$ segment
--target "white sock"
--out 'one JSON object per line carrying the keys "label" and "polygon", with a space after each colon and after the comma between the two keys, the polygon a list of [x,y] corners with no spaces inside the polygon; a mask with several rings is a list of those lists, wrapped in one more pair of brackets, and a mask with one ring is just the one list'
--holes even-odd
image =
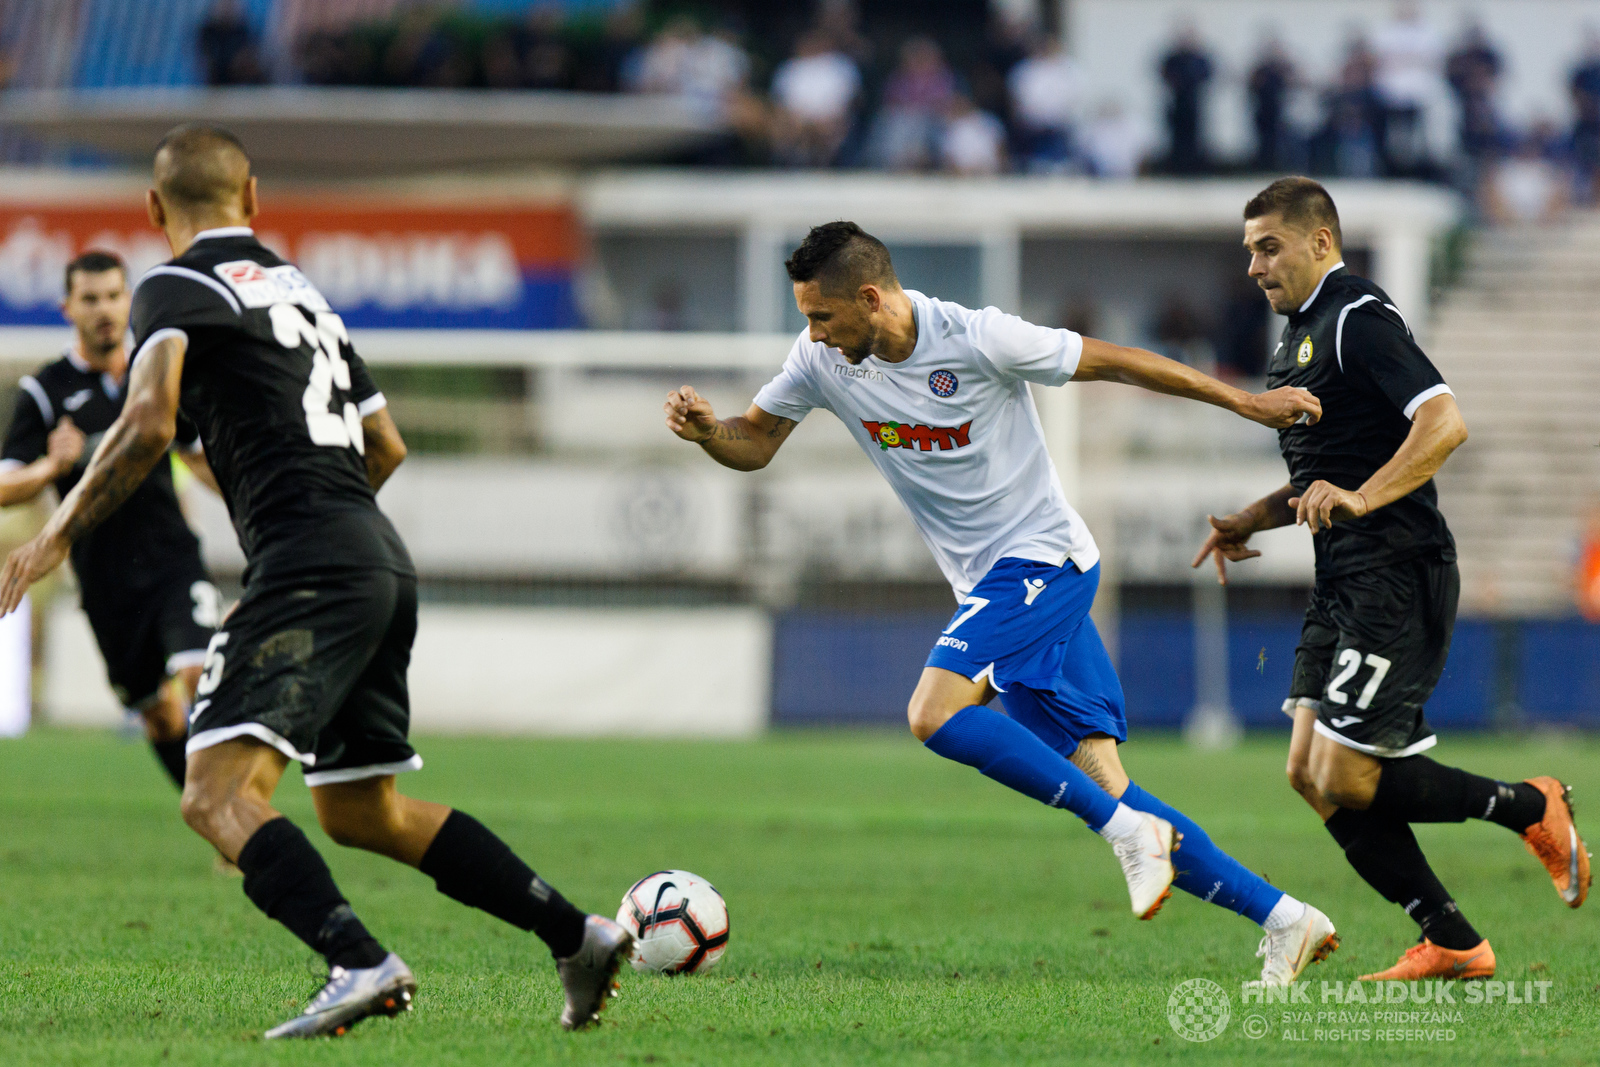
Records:
{"label": "white sock", "polygon": [[1108,841],[1127,836],[1137,831],[1143,825],[1140,813],[1119,802],[1113,815],[1097,832]]}
{"label": "white sock", "polygon": [[1300,920],[1305,914],[1305,904],[1285,893],[1271,911],[1262,924],[1263,928],[1269,932],[1284,928]]}

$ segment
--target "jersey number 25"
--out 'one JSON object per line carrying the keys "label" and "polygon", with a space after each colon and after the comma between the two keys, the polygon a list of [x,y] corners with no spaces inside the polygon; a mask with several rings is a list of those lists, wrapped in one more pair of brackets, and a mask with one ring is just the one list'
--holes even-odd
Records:
{"label": "jersey number 25", "polygon": [[317,312],[314,326],[296,305],[280,303],[272,305],[269,314],[276,340],[286,348],[297,349],[305,342],[313,349],[313,365],[303,401],[309,435],[314,444],[333,447],[352,447],[364,456],[364,436],[357,405],[346,400],[340,413],[331,410],[334,386],[347,392],[351,386],[350,369],[341,352],[341,344],[348,343],[348,335],[340,317],[332,312]]}

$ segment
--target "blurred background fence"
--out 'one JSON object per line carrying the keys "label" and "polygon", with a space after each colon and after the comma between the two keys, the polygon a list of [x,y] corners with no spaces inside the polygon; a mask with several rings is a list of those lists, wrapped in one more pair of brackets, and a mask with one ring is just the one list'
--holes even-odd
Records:
{"label": "blurred background fence", "polygon": [[[954,605],[914,527],[835,418],[811,416],[768,470],[747,476],[716,467],[661,426],[663,394],[687,381],[734,414],[778,367],[799,328],[781,261],[812,223],[850,217],[887,240],[907,286],[1160,351],[1246,385],[1257,384],[1280,327],[1243,271],[1239,209],[1271,175],[1306,170],[1326,177],[1342,211],[1349,264],[1388,289],[1459,395],[1472,435],[1440,482],[1462,553],[1465,612],[1431,718],[1455,726],[1593,725],[1600,716],[1599,569],[1599,223],[1592,207],[1600,141],[1600,15],[1591,3],[1168,0],[708,3],[100,0],[9,0],[0,19],[0,379],[7,385],[61,350],[60,267],[83,247],[119,250],[139,273],[168,254],[143,219],[141,169],[162,130],[188,118],[226,122],[244,136],[264,174],[261,237],[298,262],[344,316],[413,451],[380,499],[417,557],[425,604],[414,672],[418,725],[434,729],[741,734],[775,723],[898,722],[928,647]],[[1223,595],[1187,568],[1210,514],[1235,509],[1285,481],[1273,434],[1219,412],[1098,384],[1038,394],[1064,483],[1106,551],[1098,619],[1116,653],[1135,724],[1176,727],[1199,705],[1228,705],[1247,726],[1277,727],[1311,572],[1308,537],[1274,530]],[[113,721],[118,714],[73,598],[42,591],[35,695],[61,721]],[[213,570],[236,587],[241,560],[220,502],[193,485],[184,494]],[[40,513],[13,508],[0,530],[14,544]]]}

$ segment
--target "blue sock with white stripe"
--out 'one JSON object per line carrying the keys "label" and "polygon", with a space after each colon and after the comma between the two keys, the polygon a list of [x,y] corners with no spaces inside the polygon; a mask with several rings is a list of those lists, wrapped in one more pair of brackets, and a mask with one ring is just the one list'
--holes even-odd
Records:
{"label": "blue sock with white stripe", "polygon": [[1155,815],[1168,821],[1183,835],[1181,843],[1173,853],[1173,862],[1178,872],[1173,884],[1191,895],[1236,912],[1263,926],[1276,905],[1286,895],[1218,848],[1201,827],[1182,813],[1130,782],[1120,801],[1135,810]]}
{"label": "blue sock with white stripe", "polygon": [[1116,814],[1120,802],[1104,791],[1080,769],[1051,748],[1025,727],[986,706],[974,705],[961,709],[924,742],[926,747],[945,758],[971,766],[992,779],[1049,806],[1067,809],[1082,818],[1091,829],[1098,831]]}

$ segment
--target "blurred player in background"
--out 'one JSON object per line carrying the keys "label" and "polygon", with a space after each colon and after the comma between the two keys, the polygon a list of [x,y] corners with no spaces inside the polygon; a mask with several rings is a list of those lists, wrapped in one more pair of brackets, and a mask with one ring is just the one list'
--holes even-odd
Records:
{"label": "blurred player in background", "polygon": [[[71,556],[84,607],[105,662],[110,684],[124,706],[142,717],[146,735],[163,767],[181,790],[184,784],[187,719],[207,647],[220,615],[220,596],[203,568],[199,543],[180,510],[170,462],[157,462],[149,475],[106,522],[73,544]],[[23,379],[0,459],[0,507],[29,501],[52,484],[63,500],[80,480],[89,456],[123,410],[128,362],[126,341],[131,299],[125,264],[109,252],[86,251],[66,267],[63,312],[76,334],[61,358]],[[212,481],[196,431],[186,423],[179,426],[176,450],[203,481]]]}
{"label": "blurred player in background", "polygon": [[1395,966],[1365,979],[1486,978],[1496,973],[1494,950],[1466,919],[1431,869],[1408,824],[1482,819],[1513,829],[1547,868],[1563,900],[1574,909],[1585,901],[1590,876],[1588,855],[1575,829],[1565,787],[1549,776],[1508,784],[1442,765],[1421,754],[1438,740],[1422,713],[1447,661],[1460,588],[1453,538],[1439,510],[1433,476],[1468,434],[1451,390],[1415,341],[1400,312],[1381,289],[1343,266],[1338,211],[1324,187],[1308,178],[1285,178],[1265,189],[1245,206],[1245,245],[1251,256],[1249,272],[1288,324],[1269,366],[1269,384],[1312,389],[1325,405],[1323,419],[1279,428],[1280,443],[1291,482],[1235,514],[1217,520],[1194,565],[1214,554],[1220,579],[1227,564],[1261,554],[1246,547],[1253,532],[1294,524],[1309,526],[1316,551],[1316,578],[1284,710],[1295,720],[1287,773],[1361,876],[1386,899],[1402,906],[1421,928],[1421,939]]}
{"label": "blurred player in background", "polygon": [[341,1034],[362,1018],[408,1010],[417,983],[408,967],[363,927],[305,834],[270,805],[288,761],[302,763],[321,825],[335,841],[391,857],[431,875],[441,892],[539,936],[551,949],[567,997],[561,1025],[578,1029],[595,1022],[633,941],[614,921],[579,911],[532,871],[491,831],[463,812],[399,794],[394,775],[423,765],[409,741],[407,670],[417,623],[417,581],[408,552],[374,496],[405,456],[405,446],[341,320],[299,271],[259,244],[248,225],[256,212],[256,186],[245,150],[230,133],[186,125],[169,133],[157,151],[148,211],[176,257],[144,275],[133,298],[135,353],[125,407],[79,481],[37,538],[12,553],[0,575],[0,611],[14,610],[24,591],[129,497],[167,452],[181,408],[198,428],[247,560],[245,596],[209,645],[191,719],[183,813],[187,822],[241,869],[250,900],[328,960],[329,979],[303,1013],[266,1033],[269,1038]]}
{"label": "blurred player in background", "polygon": [[[976,311],[901,288],[885,245],[850,222],[816,226],[786,264],[808,332],[799,336],[780,374],[759,392],[745,415],[718,421],[709,404],[688,385],[668,396],[667,426],[726,466],[745,471],[763,468],[809,410],[826,407],[843,421],[909,510],[961,604],[932,650],[908,708],[911,730],[928,748],[1048,805],[1072,811],[1110,842],[1124,869],[1135,915],[1150,919],[1170,893],[1171,884],[1264,926],[1262,983],[1283,985],[1338,946],[1334,926],[1324,914],[1276,889],[1217,848],[1197,824],[1130,781],[1117,754],[1127,732],[1122,688],[1088,612],[1097,589],[1099,552],[1090,532],[1064,498],[1028,386],[1091,380],[1115,381],[1214,404],[1278,428],[1320,413],[1316,397],[1297,387],[1252,395],[1152,353],[1036,326],[991,307]],[[998,693],[1010,717],[985,706]]]}

